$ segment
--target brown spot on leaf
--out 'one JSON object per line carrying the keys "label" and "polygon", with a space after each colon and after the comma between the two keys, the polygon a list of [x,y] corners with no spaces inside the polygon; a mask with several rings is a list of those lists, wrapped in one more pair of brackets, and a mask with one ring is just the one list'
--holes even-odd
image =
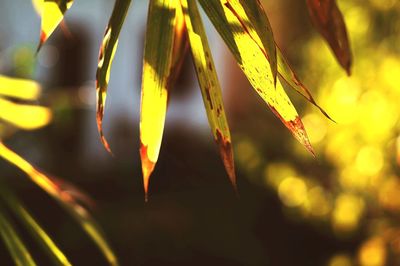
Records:
{"label": "brown spot on leaf", "polygon": [[245,33],[249,36],[258,47],[268,61],[270,60],[264,47],[259,45],[255,38],[254,37],[250,32],[250,31],[243,20],[243,19],[237,12],[230,3],[229,1],[228,1],[223,4],[232,12],[232,13],[238,20],[244,32]]}
{"label": "brown spot on leaf", "polygon": [[222,111],[222,107],[220,106],[218,106],[216,112],[217,110],[217,116],[220,117]]}
{"label": "brown spot on leaf", "polygon": [[224,137],[219,129],[216,129],[216,141],[218,145],[220,150],[220,154],[222,158],[224,165],[229,177],[232,184],[236,192],[237,192],[237,187],[235,170],[234,161],[233,151],[232,147],[231,142]]}
{"label": "brown spot on leaf", "polygon": [[208,62],[208,67],[210,71],[213,71],[213,67],[211,61]]}
{"label": "brown spot on leaf", "polygon": [[210,93],[210,89],[208,86],[205,91],[207,99],[208,103],[209,101],[210,107],[211,109],[215,109],[214,108],[212,100]]}
{"label": "brown spot on leaf", "polygon": [[272,111],[284,124],[291,132],[296,139],[315,157],[315,152],[310,142],[303,124],[301,120],[298,116],[293,120],[287,121],[281,116],[275,108],[270,105],[269,106]]}

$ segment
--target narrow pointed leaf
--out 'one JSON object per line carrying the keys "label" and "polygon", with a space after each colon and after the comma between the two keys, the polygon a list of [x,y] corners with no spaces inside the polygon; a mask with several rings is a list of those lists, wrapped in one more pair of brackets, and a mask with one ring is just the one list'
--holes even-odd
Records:
{"label": "narrow pointed leaf", "polygon": [[[276,85],[277,64],[275,43],[272,35],[272,29],[269,34],[264,28],[269,26],[262,24],[266,21],[261,21],[260,15],[262,11],[254,5],[258,5],[252,0],[248,1],[232,0],[220,0],[224,7],[228,9],[233,17],[237,17],[235,23],[238,23],[238,27],[252,39],[257,45],[264,55],[266,59],[270,62],[269,52],[272,56],[273,64],[270,63],[272,74],[274,81],[274,85]],[[265,12],[262,19],[267,20]],[[236,53],[240,53],[239,51],[235,50]],[[236,30],[233,27],[232,30]],[[269,21],[266,22],[269,24]],[[255,8],[256,10],[252,10]]]}
{"label": "narrow pointed leaf", "polygon": [[[241,6],[238,6],[238,0],[230,0],[224,3],[224,6],[230,9],[232,13],[238,20],[242,28],[249,36],[263,51],[270,63],[274,78],[274,82],[276,82],[276,77],[274,71],[277,69],[279,79],[285,89],[293,89],[299,93],[304,97],[312,104],[316,106],[326,117],[332,120],[332,118],[317,104],[309,90],[304,86],[290,66],[285,58],[279,48],[277,48],[273,37],[272,30],[267,17],[259,0],[239,0]],[[235,46],[229,47],[237,53],[240,53]],[[248,19],[243,14],[240,9],[243,8]]]}
{"label": "narrow pointed leaf", "polygon": [[41,18],[42,19],[41,28],[40,41],[38,51],[54,31],[62,20],[66,11],[72,6],[74,0],[44,0],[43,4]]}
{"label": "narrow pointed leaf", "polygon": [[[264,52],[270,64],[275,84],[276,86],[276,75],[278,72],[280,81],[285,89],[293,89],[302,95],[311,103],[317,107],[327,117],[332,120],[326,112],[317,104],[309,90],[304,86],[290,66],[280,50],[276,46],[273,36],[272,30],[268,19],[259,0],[239,0],[239,1],[249,20],[247,23],[244,16],[239,15],[240,6],[238,6],[237,0],[230,0],[224,4],[236,17],[239,20],[242,27]],[[255,33],[253,30],[254,27]]]}
{"label": "narrow pointed leaf", "polygon": [[47,254],[54,264],[55,265],[72,265],[67,258],[41,226],[38,224],[32,216],[26,209],[20,201],[11,193],[4,188],[2,183],[2,187],[0,189],[0,193],[4,202],[6,202],[9,207],[9,209],[13,211],[16,216],[24,225],[32,236]]}
{"label": "narrow pointed leaf", "polygon": [[29,252],[21,240],[18,234],[15,229],[10,222],[8,218],[5,214],[3,209],[0,209],[0,235],[3,240],[5,245],[8,249],[14,261],[15,265],[20,266],[32,266],[36,265]]}
{"label": "narrow pointed leaf", "polygon": [[254,27],[256,31],[260,38],[269,60],[274,80],[275,86],[278,72],[277,67],[277,54],[275,42],[271,25],[262,5],[260,0],[239,0],[240,3],[245,11],[247,16]]}
{"label": "narrow pointed leaf", "polygon": [[[175,84],[182,72],[182,68],[189,46],[189,42],[187,34],[187,31],[185,23],[185,19],[182,10],[178,5],[176,9],[176,15],[175,19],[173,47],[171,68],[169,80],[168,84],[170,88],[167,88],[170,90]],[[176,1],[179,2],[179,0]]]}
{"label": "narrow pointed leaf", "polygon": [[[302,122],[295,108],[284,90],[281,81],[277,80],[276,88],[273,83],[273,77],[269,63],[262,48],[262,44],[249,20],[246,16],[245,11],[237,4],[235,4],[235,13],[226,5],[224,0],[216,1],[199,0],[204,10],[212,22],[214,26],[222,37],[249,81],[258,94],[268,105],[274,113],[285,125],[292,133],[297,140],[301,143],[313,154],[313,150],[308,138]],[[231,6],[236,0],[231,2]],[[242,18],[239,21],[238,17]]]}
{"label": "narrow pointed leaf", "polygon": [[206,108],[208,120],[212,130],[215,140],[219,146],[220,152],[222,158],[227,172],[233,185],[236,190],[236,178],[234,166],[233,150],[231,144],[231,138],[229,128],[224,109],[221,90],[208,42],[204,27],[198,9],[196,1],[192,0],[181,0],[182,7],[184,15],[193,59],[199,82],[205,107]]}
{"label": "narrow pointed leaf", "polygon": [[315,27],[326,40],[335,54],[338,61],[350,76],[351,71],[352,57],[347,31],[343,16],[337,5],[335,0],[307,0],[307,4],[310,16],[311,19]]}
{"label": "narrow pointed leaf", "polygon": [[36,82],[31,80],[15,78],[12,78],[0,75],[0,96],[4,96],[24,100],[36,100],[40,96],[41,90],[40,85]]}
{"label": "narrow pointed leaf", "polygon": [[145,196],[146,201],[148,191],[149,179],[157,161],[161,144],[167,108],[168,91],[174,78],[173,69],[173,60],[175,32],[175,27],[182,28],[177,24],[176,8],[180,0],[150,0],[145,45],[142,84],[140,131],[141,146],[140,151],[144,184]]}
{"label": "narrow pointed leaf", "polygon": [[97,125],[101,140],[107,151],[111,152],[111,150],[103,132],[102,125],[106,100],[108,84],[110,76],[112,62],[118,45],[119,34],[124,23],[126,15],[132,0],[116,0],[112,14],[105,32],[99,54],[98,65],[96,76],[96,85],[97,103],[96,107],[97,111]]}
{"label": "narrow pointed leaf", "polygon": [[83,229],[92,239],[102,252],[111,265],[118,265],[117,260],[112,250],[109,246],[100,228],[87,211],[87,210],[77,203],[73,196],[66,191],[61,190],[50,178],[35,168],[31,164],[7,147],[0,141],[0,157],[4,158],[7,161],[14,165],[22,171],[37,185],[47,193],[63,207],[80,225]]}
{"label": "narrow pointed leaf", "polygon": [[52,115],[51,110],[45,107],[25,104],[18,104],[8,100],[0,98],[0,119],[9,123],[19,128],[27,130],[31,130],[36,129],[42,127],[46,125],[52,120]]}
{"label": "narrow pointed leaf", "polygon": [[326,112],[315,100],[311,93],[307,88],[300,80],[290,66],[286,59],[278,47],[277,51],[278,59],[278,76],[285,90],[290,89],[294,90],[301,95],[320,110],[320,112],[326,116],[330,120],[334,121]]}

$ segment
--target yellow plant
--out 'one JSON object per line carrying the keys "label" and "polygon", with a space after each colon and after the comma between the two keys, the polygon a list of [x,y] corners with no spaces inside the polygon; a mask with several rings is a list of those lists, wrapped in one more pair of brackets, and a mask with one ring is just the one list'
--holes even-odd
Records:
{"label": "yellow plant", "polygon": [[[297,77],[276,45],[271,27],[260,0],[149,0],[149,7],[145,45],[142,84],[140,130],[142,168],[146,201],[150,176],[153,171],[158,158],[161,145],[167,107],[168,95],[188,47],[190,47],[202,94],[207,115],[214,139],[218,145],[223,162],[232,184],[236,189],[236,181],[233,152],[228,123],[226,119],[219,83],[204,28],[197,5],[199,3],[231,51],[237,62],[255,90],[273,112],[285,125],[299,142],[305,146],[312,154],[314,153],[301,120],[285,90],[295,90],[326,114],[316,103],[308,90]],[[116,0],[100,49],[97,73],[97,124],[101,140],[107,150],[111,153],[111,149],[103,133],[102,124],[106,101],[107,91],[113,58],[117,50],[119,35],[132,0]],[[323,1],[309,0],[308,4],[311,16],[317,28],[329,43],[344,68],[350,73],[351,55],[346,32],[342,16],[334,0]],[[73,5],[73,0],[44,0],[41,10],[42,22],[39,49],[61,21],[65,13]]]}
{"label": "yellow plant", "polygon": [[[69,185],[67,187],[62,185],[54,179],[46,175],[10,149],[4,144],[3,139],[18,129],[33,130],[44,126],[51,122],[52,114],[49,108],[35,105],[31,102],[38,100],[41,93],[41,88],[39,84],[31,80],[20,79],[0,76],[0,157],[12,164],[27,175],[30,179],[34,183],[49,195],[77,221],[83,229],[99,248],[111,265],[118,265],[117,259],[108,244],[101,230],[89,213],[79,202],[75,195],[83,195],[77,189]],[[27,230],[48,255],[55,265],[73,265],[45,231],[36,221],[20,200],[14,195],[4,182],[0,182],[0,197],[7,207],[22,223]],[[37,265],[11,222],[6,211],[0,206],[0,234],[17,265]]]}

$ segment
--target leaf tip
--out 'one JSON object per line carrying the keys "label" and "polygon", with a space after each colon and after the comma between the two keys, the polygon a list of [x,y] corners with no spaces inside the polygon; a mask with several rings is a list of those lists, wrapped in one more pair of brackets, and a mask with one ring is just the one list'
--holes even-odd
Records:
{"label": "leaf tip", "polygon": [[334,123],[337,123],[323,108],[314,101],[312,102],[311,103],[315,105],[325,117]]}
{"label": "leaf tip", "polygon": [[345,49],[344,47],[342,52],[341,50],[341,53],[335,51],[335,54],[337,54],[337,59],[342,68],[345,70],[346,74],[350,77],[352,73],[351,69],[352,67],[352,53],[350,49],[350,48]]}
{"label": "leaf tip", "polygon": [[141,144],[140,151],[141,162],[142,166],[143,182],[145,197],[145,202],[148,202],[148,193],[149,183],[150,177],[155,167],[155,163],[151,161],[148,157],[147,150],[147,146]]}
{"label": "leaf tip", "polygon": [[316,154],[311,144],[306,131],[302,122],[299,116],[298,116],[294,119],[296,120],[289,121],[288,125],[287,125],[292,132],[296,139],[310,152],[313,157],[316,157]]}
{"label": "leaf tip", "polygon": [[311,144],[306,131],[303,123],[301,119],[298,115],[292,120],[287,120],[283,118],[280,114],[274,107],[269,105],[269,106],[272,111],[284,124],[290,131],[295,138],[315,157],[316,157],[315,151],[314,150]]}
{"label": "leaf tip", "polygon": [[102,107],[98,107],[98,112],[97,110],[96,118],[98,130],[100,137],[100,139],[103,145],[107,151],[107,152],[113,156],[114,156],[109,144],[104,135],[102,124],[103,114],[103,107],[101,106]]}
{"label": "leaf tip", "polygon": [[229,177],[231,183],[236,193],[238,192],[237,187],[237,182],[235,170],[233,151],[232,146],[230,141],[226,139],[227,138],[223,136],[221,131],[217,129],[216,132],[216,140],[218,144],[220,149],[220,153],[224,164],[225,170],[226,170]]}
{"label": "leaf tip", "polygon": [[351,68],[351,63],[347,63],[349,64],[345,67],[347,75],[350,77],[352,75]]}
{"label": "leaf tip", "polygon": [[36,54],[38,54],[42,47],[45,42],[46,42],[47,38],[47,37],[44,31],[41,31],[40,36],[40,38],[38,46],[36,50]]}

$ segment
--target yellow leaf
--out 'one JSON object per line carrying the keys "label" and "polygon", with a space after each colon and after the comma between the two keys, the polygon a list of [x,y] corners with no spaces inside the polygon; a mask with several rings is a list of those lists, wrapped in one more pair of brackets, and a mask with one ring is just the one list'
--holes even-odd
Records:
{"label": "yellow leaf", "polygon": [[42,19],[41,28],[40,41],[38,51],[40,48],[50,36],[54,31],[62,20],[66,11],[72,6],[74,0],[44,0],[42,8],[42,13],[41,15]]}
{"label": "yellow leaf", "polygon": [[14,194],[7,190],[4,186],[5,185],[1,183],[0,194],[4,202],[6,202],[10,209],[27,229],[32,236],[41,246],[45,250],[52,260],[56,265],[60,265],[67,266],[72,265],[67,258],[41,226],[38,224],[32,216]]}
{"label": "yellow leaf", "polygon": [[0,156],[10,163],[14,165],[22,171],[37,185],[47,193],[63,207],[80,225],[83,229],[93,240],[102,252],[111,265],[118,265],[118,262],[112,250],[109,246],[99,227],[87,211],[87,210],[77,203],[74,197],[67,191],[61,190],[59,185],[53,182],[52,179],[31,165],[31,164],[7,147],[0,140]]}
{"label": "yellow leaf", "polygon": [[[276,85],[276,79],[278,71],[277,68],[277,55],[275,42],[271,25],[262,5],[260,0],[239,0],[247,16],[254,27],[262,43],[262,47],[268,60],[269,60],[274,80],[274,84]],[[231,8],[235,8],[231,5],[227,5]],[[240,20],[240,17],[237,18]]]}
{"label": "yellow leaf", "polygon": [[31,105],[21,104],[17,104],[7,100],[0,98],[0,119],[10,123],[19,128],[26,130],[33,130],[42,127],[46,125],[51,121],[52,117],[52,113],[48,108],[44,107]]}
{"label": "yellow leaf", "polygon": [[41,16],[44,4],[44,0],[32,0],[32,3],[33,7],[38,15]]}
{"label": "yellow leaf", "polygon": [[227,0],[213,1],[199,0],[204,10],[222,37],[249,81],[258,94],[268,105],[274,113],[285,125],[292,133],[297,140],[301,143],[313,154],[313,150],[308,138],[302,122],[298,115],[296,110],[283,88],[282,83],[278,80],[275,88],[274,81],[269,62],[265,56],[261,40],[247,16],[245,11],[238,2],[240,0],[229,0],[230,5],[234,7],[234,12],[227,4]]}
{"label": "yellow leaf", "polygon": [[9,218],[6,214],[2,208],[0,208],[0,235],[3,239],[5,245],[8,249],[14,261],[17,266],[35,266],[36,264],[33,259],[31,255],[21,240],[18,234],[15,229],[11,223]]}
{"label": "yellow leaf", "polygon": [[40,96],[41,90],[40,85],[36,82],[31,80],[15,78],[12,78],[0,75],[0,95],[16,98],[24,100],[36,100]]}
{"label": "yellow leaf", "polygon": [[144,182],[145,198],[147,200],[149,180],[158,158],[162,139],[167,108],[168,90],[172,84],[174,78],[173,65],[174,42],[177,41],[175,31],[182,28],[177,22],[183,22],[183,20],[177,16],[177,8],[179,4],[179,0],[150,0],[146,35],[142,84],[140,131],[141,146],[140,151],[142,163],[142,169]]}
{"label": "yellow leaf", "polygon": [[181,0],[182,8],[185,15],[185,21],[190,43],[191,50],[201,90],[204,103],[207,113],[208,120],[211,127],[214,138],[219,147],[221,156],[223,160],[226,170],[235,189],[236,189],[236,179],[232,146],[230,132],[223,105],[221,89],[208,43],[207,38],[197,5],[194,0]]}
{"label": "yellow leaf", "polygon": [[103,38],[102,44],[100,48],[98,63],[98,67],[96,75],[97,112],[97,125],[101,140],[107,151],[111,153],[111,150],[103,132],[102,125],[106,100],[107,92],[111,69],[113,59],[118,46],[118,38],[128,10],[131,2],[131,0],[116,0],[114,8]]}

